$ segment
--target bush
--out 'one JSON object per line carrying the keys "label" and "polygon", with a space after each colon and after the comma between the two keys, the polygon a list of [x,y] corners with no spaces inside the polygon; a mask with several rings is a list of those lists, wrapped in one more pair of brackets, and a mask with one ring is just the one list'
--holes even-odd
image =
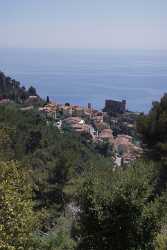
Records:
{"label": "bush", "polygon": [[19,165],[13,161],[5,163],[0,161],[0,249],[13,250],[24,250],[29,249],[30,243],[31,234],[34,228],[35,224],[35,217],[32,210],[31,189],[29,185],[27,185],[24,174],[22,172]]}
{"label": "bush", "polygon": [[90,175],[82,186],[79,200],[81,211],[79,219],[79,226],[80,228],[78,234],[80,240],[78,248],[80,250],[90,249],[99,250],[113,250],[130,250],[134,249],[138,250],[145,249],[153,250],[153,243],[155,235],[160,229],[161,216],[163,216],[163,209],[166,211],[158,198],[153,198],[154,174],[154,169],[152,164],[148,164],[140,162],[135,165],[131,166],[124,170],[117,170],[109,175],[106,171],[106,175],[94,173]]}

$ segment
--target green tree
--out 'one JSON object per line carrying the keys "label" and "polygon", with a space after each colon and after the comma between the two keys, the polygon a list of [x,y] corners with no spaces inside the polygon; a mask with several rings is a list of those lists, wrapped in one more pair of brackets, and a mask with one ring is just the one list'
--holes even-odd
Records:
{"label": "green tree", "polygon": [[72,250],[76,249],[76,243],[71,237],[69,228],[71,227],[71,222],[69,219],[62,217],[60,217],[57,224],[55,229],[51,231],[46,234],[40,235],[34,235],[34,241],[33,239],[34,244],[33,249],[36,250],[36,249],[41,250]]}
{"label": "green tree", "polygon": [[139,118],[137,122],[137,129],[144,143],[147,144],[148,148],[151,149],[151,156],[153,159],[162,160],[167,160],[167,108],[167,94],[166,94],[161,98],[160,102],[154,102],[152,107],[148,115],[144,115],[142,114]]}
{"label": "green tree", "polygon": [[24,250],[29,249],[31,241],[30,239],[35,225],[35,218],[32,210],[31,191],[30,187],[27,183],[24,175],[21,170],[20,164],[13,162],[0,162],[0,249],[9,250],[17,250],[22,249]]}
{"label": "green tree", "polygon": [[31,96],[36,96],[37,95],[36,90],[35,88],[31,86],[28,90],[28,94]]}
{"label": "green tree", "polygon": [[0,159],[3,160],[8,160],[13,158],[14,154],[12,147],[11,133],[12,135],[14,132],[13,130],[6,127],[2,127],[4,126],[0,127]]}
{"label": "green tree", "polygon": [[50,103],[50,99],[49,96],[47,96],[46,101],[47,104]]}
{"label": "green tree", "polygon": [[159,171],[158,175],[159,181],[157,184],[156,191],[159,193],[163,191],[166,187],[167,179],[167,94],[165,94],[161,99],[159,102],[154,102],[150,111],[147,115],[141,114],[137,121],[137,130],[140,135],[144,145],[145,145],[146,150],[145,151],[145,157],[146,157],[155,161],[156,161],[157,167]]}
{"label": "green tree", "polygon": [[84,183],[81,190],[79,201],[81,211],[79,219],[79,234],[80,242],[78,248],[80,250],[90,249],[99,250],[129,250],[154,249],[153,243],[155,235],[156,235],[160,228],[161,217],[166,210],[164,208],[157,198],[153,198],[153,187],[154,173],[152,165],[149,165],[141,162],[136,165],[130,166],[125,170],[116,170],[111,174],[106,173],[98,175],[95,173],[91,174]]}
{"label": "green tree", "polygon": [[155,247],[155,250],[166,250],[167,248],[167,234],[165,233],[166,234],[160,233],[159,233],[156,238],[154,243]]}

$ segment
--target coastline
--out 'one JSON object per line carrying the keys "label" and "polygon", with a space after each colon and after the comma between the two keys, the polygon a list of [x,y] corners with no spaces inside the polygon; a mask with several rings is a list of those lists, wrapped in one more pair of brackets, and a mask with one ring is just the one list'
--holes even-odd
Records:
{"label": "coastline", "polygon": [[141,112],[148,112],[151,106],[153,100],[158,100],[166,91],[167,73],[167,53],[164,54],[158,51],[150,51],[144,50],[137,53],[135,52],[129,54],[129,51],[125,52],[119,51],[110,52],[101,50],[98,53],[96,49],[93,53],[90,48],[87,53],[83,50],[68,49],[64,50],[60,49],[49,50],[45,49],[6,49],[0,49],[0,67],[2,71],[21,82],[27,87],[31,85],[35,86],[37,90],[42,97],[49,95],[53,101],[63,103],[67,101],[74,104],[85,106],[88,102],[92,103],[94,107],[99,109],[103,106],[105,99],[127,99],[129,110]]}

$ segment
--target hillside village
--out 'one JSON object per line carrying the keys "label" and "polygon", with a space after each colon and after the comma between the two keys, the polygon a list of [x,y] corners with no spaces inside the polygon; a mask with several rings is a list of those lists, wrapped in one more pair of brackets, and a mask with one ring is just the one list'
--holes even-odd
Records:
{"label": "hillside village", "polygon": [[[28,111],[38,107],[38,110],[41,115],[45,117],[48,124],[51,120],[57,128],[62,131],[66,129],[70,129],[76,133],[85,136],[93,143],[97,145],[103,143],[108,143],[112,147],[113,151],[113,160],[116,166],[126,165],[130,162],[134,161],[142,155],[142,149],[136,137],[135,125],[135,121],[138,115],[137,113],[129,112],[125,110],[120,112],[119,103],[121,106],[122,102],[113,101],[113,105],[114,106],[110,105],[110,109],[107,107],[108,112],[106,112],[106,106],[102,112],[92,108],[90,104],[88,104],[88,107],[82,107],[78,105],[72,105],[68,103],[62,104],[51,102],[46,103],[42,106],[39,107],[39,96],[29,96],[24,103],[24,104],[20,109],[23,111]],[[4,98],[0,97],[0,104],[8,104],[13,102],[8,98]],[[114,104],[118,107],[118,113],[117,110]]]}
{"label": "hillside village", "polygon": [[46,102],[37,95],[34,87],[30,87],[27,91],[25,87],[20,87],[20,83],[5,76],[1,71],[0,76],[1,89],[0,104],[4,104],[17,103],[22,107],[19,109],[25,112],[36,108],[42,116],[46,119],[48,124],[51,120],[57,128],[63,132],[63,131],[67,129],[86,137],[89,142],[95,145],[108,144],[112,149],[112,157],[116,166],[125,165],[141,156],[142,152],[142,149],[136,134],[135,123],[139,114],[127,110],[126,105],[126,100],[120,101],[110,100],[106,100],[104,109],[99,111],[92,107],[91,103],[88,103],[87,107],[82,107],[78,105],[73,105],[69,103],[62,104],[51,102],[48,96]]}
{"label": "hillside village", "polygon": [[[115,233],[115,228],[118,224],[117,232],[121,240],[125,234],[129,245],[129,233],[137,231],[141,233],[146,224],[154,225],[153,229],[149,226],[146,232],[154,235],[149,237],[149,241],[152,241],[159,224],[165,221],[166,207],[164,203],[164,183],[164,169],[157,174],[157,159],[161,159],[160,164],[166,169],[166,130],[166,120],[167,94],[163,97],[159,103],[154,103],[149,115],[140,114],[128,111],[126,105],[126,101],[106,100],[104,110],[97,110],[89,103],[86,108],[68,103],[62,104],[50,101],[48,96],[45,101],[36,94],[36,90],[32,86],[28,89],[21,87],[15,81],[0,75],[0,115],[1,125],[0,156],[2,160],[1,166],[2,212],[3,224],[7,230],[6,239],[8,240],[9,225],[18,225],[12,228],[11,234],[12,244],[16,239],[20,240],[20,234],[15,236],[23,219],[23,229],[28,227],[27,236],[23,230],[24,241],[33,246],[32,250],[38,249],[42,250],[51,249],[46,247],[55,230],[54,242],[59,242],[59,235],[63,240],[59,249],[79,249],[74,246],[81,244],[80,237],[90,233],[90,238],[94,234],[95,243],[97,237],[96,230],[104,239],[109,238],[108,231]],[[147,164],[149,154],[153,157],[155,163]],[[146,146],[144,151],[140,145],[153,145],[150,149]],[[78,226],[83,227],[85,231],[77,232]],[[67,247],[69,242],[73,244],[73,248]],[[153,208],[152,212],[147,213],[149,207]],[[34,225],[36,218],[39,220],[38,225]],[[131,222],[137,226],[129,228]],[[101,231],[101,224],[107,231]],[[93,234],[89,230],[93,224]],[[99,249],[104,249],[106,242]],[[118,241],[116,237],[113,248]],[[25,177],[21,175],[24,170]],[[73,228],[76,233],[72,235]],[[122,233],[119,228],[124,228]],[[9,197],[6,201],[3,197]],[[96,226],[94,233],[94,222]],[[160,191],[162,194],[159,200]],[[136,235],[131,234],[135,239]],[[158,195],[154,197],[156,191]],[[150,200],[151,196],[155,200]],[[147,214],[142,214],[144,210]],[[63,243],[66,247],[61,247]],[[135,217],[135,223],[132,222]],[[109,243],[106,249],[110,247]],[[142,159],[138,160],[142,155]]]}
{"label": "hillside village", "polygon": [[68,103],[64,104],[49,102],[42,107],[39,107],[39,111],[49,120],[54,120],[54,124],[61,130],[70,129],[78,134],[86,135],[89,140],[95,144],[106,143],[110,144],[112,146],[114,154],[113,155],[113,160],[118,166],[127,164],[132,161],[136,160],[142,153],[142,149],[139,144],[136,138],[135,123],[138,113],[128,112],[125,107],[126,102],[113,101],[107,100],[103,111],[97,110],[93,108],[89,102],[87,107],[82,107],[78,105],[72,105]]}

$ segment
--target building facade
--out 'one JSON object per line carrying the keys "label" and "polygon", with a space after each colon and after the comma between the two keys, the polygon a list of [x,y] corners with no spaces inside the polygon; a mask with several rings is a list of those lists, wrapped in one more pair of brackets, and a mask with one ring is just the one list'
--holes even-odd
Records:
{"label": "building facade", "polygon": [[105,102],[105,106],[104,111],[108,113],[108,114],[115,113],[125,113],[126,111],[126,100],[119,101],[111,100],[106,100]]}

